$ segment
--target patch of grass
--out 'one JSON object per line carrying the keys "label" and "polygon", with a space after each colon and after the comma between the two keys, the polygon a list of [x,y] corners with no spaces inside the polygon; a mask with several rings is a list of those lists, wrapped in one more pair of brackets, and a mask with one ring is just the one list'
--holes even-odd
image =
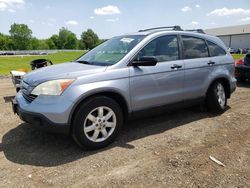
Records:
{"label": "patch of grass", "polygon": [[54,54],[38,56],[16,56],[10,57],[12,56],[6,57],[0,57],[0,75],[7,75],[9,74],[11,70],[21,69],[25,69],[30,70],[30,64],[29,64],[32,60],[41,58],[44,59],[48,59],[52,61],[53,63],[54,64],[61,63],[74,60],[82,55],[85,52],[81,52],[77,51],[79,52],[59,52]]}

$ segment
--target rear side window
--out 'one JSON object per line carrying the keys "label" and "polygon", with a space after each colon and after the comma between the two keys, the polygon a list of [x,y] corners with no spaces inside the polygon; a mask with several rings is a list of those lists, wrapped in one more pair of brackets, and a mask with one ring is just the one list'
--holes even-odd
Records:
{"label": "rear side window", "polygon": [[155,56],[159,63],[160,62],[178,60],[179,58],[178,42],[177,37],[176,35],[166,35],[168,36],[163,36],[155,39],[145,46],[139,53],[137,58],[140,58],[146,56]]}
{"label": "rear side window", "polygon": [[226,54],[226,51],[216,44],[212,43],[214,42],[207,41],[208,46],[209,48],[210,56],[214,57],[215,56],[221,56]]}
{"label": "rear side window", "polygon": [[184,60],[185,59],[202,58],[207,57],[209,56],[208,51],[207,44],[206,46],[205,40],[198,38],[190,36],[182,36],[184,56]]}

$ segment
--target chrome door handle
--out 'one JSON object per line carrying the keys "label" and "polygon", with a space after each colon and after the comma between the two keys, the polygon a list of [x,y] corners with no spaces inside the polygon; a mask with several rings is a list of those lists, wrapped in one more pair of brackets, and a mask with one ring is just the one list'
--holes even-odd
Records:
{"label": "chrome door handle", "polygon": [[182,65],[173,64],[171,67],[171,69],[177,69],[182,68]]}
{"label": "chrome door handle", "polygon": [[206,64],[210,65],[214,65],[216,63],[212,61],[210,61]]}

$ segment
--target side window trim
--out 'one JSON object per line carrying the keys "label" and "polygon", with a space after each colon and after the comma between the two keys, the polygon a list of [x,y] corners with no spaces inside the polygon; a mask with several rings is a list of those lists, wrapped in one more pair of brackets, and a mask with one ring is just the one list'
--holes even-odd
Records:
{"label": "side window trim", "polygon": [[208,57],[212,57],[211,54],[210,49],[208,43],[206,39],[204,39],[205,41],[206,47],[207,45],[208,53]]}
{"label": "side window trim", "polygon": [[179,48],[180,56],[180,60],[184,60],[184,47],[183,43],[182,38],[181,36],[183,35],[179,34],[177,35],[178,39]]}
{"label": "side window trim", "polygon": [[177,36],[178,51],[178,60],[183,60],[183,49],[182,42],[180,34],[175,35]]}

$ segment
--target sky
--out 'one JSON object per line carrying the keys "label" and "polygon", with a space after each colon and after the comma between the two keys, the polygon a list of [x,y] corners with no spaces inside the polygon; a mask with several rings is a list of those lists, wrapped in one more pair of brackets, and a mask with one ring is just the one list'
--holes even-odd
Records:
{"label": "sky", "polygon": [[185,29],[189,29],[200,28],[204,29],[235,25],[250,24],[250,0],[178,0],[174,1],[166,0],[0,0],[0,33],[9,34],[10,26],[14,23],[27,24],[32,31],[34,36],[40,39],[44,39],[49,37],[53,34],[58,34],[60,28],[65,27],[73,32],[80,38],[81,33],[89,28],[93,29],[101,39],[106,39],[126,33],[134,32],[139,30],[153,27],[179,25]]}

